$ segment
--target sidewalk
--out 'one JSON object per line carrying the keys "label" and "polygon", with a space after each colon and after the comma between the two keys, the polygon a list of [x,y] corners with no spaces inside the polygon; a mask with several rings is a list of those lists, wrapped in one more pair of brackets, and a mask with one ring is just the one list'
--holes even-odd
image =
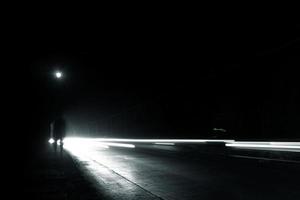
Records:
{"label": "sidewalk", "polygon": [[91,182],[81,173],[75,163],[70,156],[70,155],[65,152],[64,151],[62,156],[58,153],[56,155],[49,145],[37,153],[29,160],[24,169],[23,187],[23,191],[26,197],[30,199],[47,200],[82,200],[105,199],[100,197],[101,196],[93,186]]}

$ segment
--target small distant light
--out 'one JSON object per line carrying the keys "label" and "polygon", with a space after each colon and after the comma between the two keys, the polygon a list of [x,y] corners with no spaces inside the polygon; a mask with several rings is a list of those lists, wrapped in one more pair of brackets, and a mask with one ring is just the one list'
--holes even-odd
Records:
{"label": "small distant light", "polygon": [[62,76],[62,72],[56,72],[55,74],[56,78],[60,79]]}
{"label": "small distant light", "polygon": [[61,139],[57,140],[57,145],[59,145],[60,147],[61,143],[61,140],[59,140]]}
{"label": "small distant light", "polygon": [[51,144],[53,144],[55,142],[53,138],[50,138],[48,142]]}
{"label": "small distant light", "polygon": [[226,130],[222,128],[213,128],[214,131],[217,131],[226,132]]}

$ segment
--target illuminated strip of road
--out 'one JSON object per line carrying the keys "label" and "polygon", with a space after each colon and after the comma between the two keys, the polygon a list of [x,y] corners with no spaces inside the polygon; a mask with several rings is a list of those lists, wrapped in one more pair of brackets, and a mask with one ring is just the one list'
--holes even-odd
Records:
{"label": "illuminated strip of road", "polygon": [[100,189],[101,193],[105,195],[109,199],[130,199],[135,200],[144,199],[155,200],[162,199],[133,181],[134,179],[124,176],[116,171],[114,171],[114,166],[119,166],[120,164],[115,158],[105,154],[108,150],[108,146],[105,149],[103,145],[131,148],[135,145],[128,144],[116,143],[104,143],[86,139],[81,139],[79,138],[73,139],[67,138],[65,146],[66,150],[71,153],[80,167],[84,170],[87,175],[95,180],[97,185],[99,185],[99,188],[105,188],[105,190]]}
{"label": "illuminated strip of road", "polygon": [[230,157],[241,158],[250,159],[263,160],[270,161],[285,162],[296,163],[300,163],[299,161],[290,160],[286,160],[273,158],[268,158],[260,157],[250,156],[234,155],[230,155]]}

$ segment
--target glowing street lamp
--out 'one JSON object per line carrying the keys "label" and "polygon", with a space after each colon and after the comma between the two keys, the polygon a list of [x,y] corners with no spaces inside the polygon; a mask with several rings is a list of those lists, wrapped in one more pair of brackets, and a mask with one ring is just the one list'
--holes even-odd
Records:
{"label": "glowing street lamp", "polygon": [[57,79],[61,79],[63,75],[62,72],[58,71],[56,73],[55,71],[55,76]]}

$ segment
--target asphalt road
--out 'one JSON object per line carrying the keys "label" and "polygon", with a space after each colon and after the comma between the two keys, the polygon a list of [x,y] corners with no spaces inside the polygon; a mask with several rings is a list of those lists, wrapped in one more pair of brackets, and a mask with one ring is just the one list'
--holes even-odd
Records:
{"label": "asphalt road", "polygon": [[94,146],[83,149],[79,147],[68,149],[88,176],[94,181],[100,191],[105,194],[108,199],[219,199],[270,199],[274,200],[289,199],[300,199],[300,165],[296,163],[279,162],[251,159],[239,158],[209,154],[183,152],[173,151],[175,147],[171,146],[146,145],[146,147],[138,144],[135,148],[111,147],[108,149],[101,147]]}

